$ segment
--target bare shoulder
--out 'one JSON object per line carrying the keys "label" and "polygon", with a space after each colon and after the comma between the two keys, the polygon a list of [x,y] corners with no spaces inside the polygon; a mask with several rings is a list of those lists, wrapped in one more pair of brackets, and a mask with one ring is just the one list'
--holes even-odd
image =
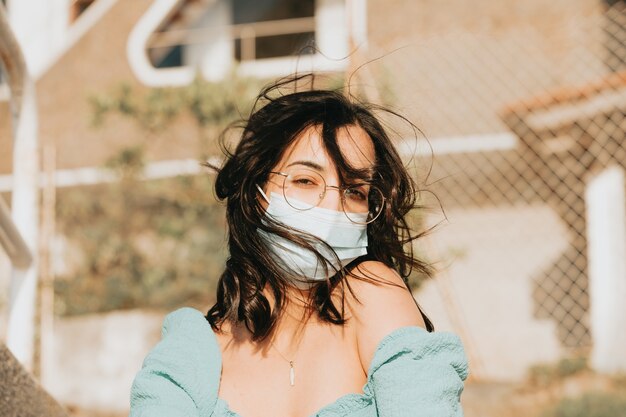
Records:
{"label": "bare shoulder", "polygon": [[[403,280],[395,270],[378,261],[367,261],[360,264],[352,270],[347,279],[357,300],[346,289],[351,316],[355,330],[359,355],[364,372],[368,372],[370,363],[380,341],[387,335],[398,328],[408,326],[419,326],[425,328],[425,324],[413,297]],[[377,282],[364,281],[358,278],[374,278]]]}

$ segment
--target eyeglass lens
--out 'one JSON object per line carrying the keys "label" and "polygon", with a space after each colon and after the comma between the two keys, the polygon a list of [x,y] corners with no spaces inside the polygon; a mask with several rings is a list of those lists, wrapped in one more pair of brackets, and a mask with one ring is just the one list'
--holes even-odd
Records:
{"label": "eyeglass lens", "polygon": [[[324,197],[327,187],[323,177],[317,172],[306,169],[295,169],[285,173],[283,187],[284,196],[288,203],[293,207],[300,210],[306,210],[318,206]],[[374,220],[381,213],[384,200],[382,193],[377,187],[366,183],[362,183],[343,188],[342,203],[343,209],[347,217],[355,223],[368,223]]]}

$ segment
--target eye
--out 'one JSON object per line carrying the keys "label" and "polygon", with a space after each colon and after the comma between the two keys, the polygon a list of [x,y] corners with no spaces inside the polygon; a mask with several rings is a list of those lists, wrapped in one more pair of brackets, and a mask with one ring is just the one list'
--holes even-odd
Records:
{"label": "eye", "polygon": [[308,178],[297,178],[292,181],[301,184],[314,184],[314,182],[312,179]]}
{"label": "eye", "polygon": [[313,176],[307,175],[298,175],[293,177],[289,181],[291,185],[302,188],[309,187],[318,187],[321,181]]}
{"label": "eye", "polygon": [[367,186],[363,185],[359,186],[351,186],[345,190],[345,195],[347,199],[357,202],[367,202],[368,198],[368,191]]}

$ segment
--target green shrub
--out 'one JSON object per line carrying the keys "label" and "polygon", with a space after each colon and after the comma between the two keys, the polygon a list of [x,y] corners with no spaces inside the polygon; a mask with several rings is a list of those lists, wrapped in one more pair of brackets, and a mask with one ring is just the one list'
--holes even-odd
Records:
{"label": "green shrub", "polygon": [[626,399],[623,395],[595,392],[590,392],[576,398],[566,398],[562,400],[556,405],[542,414],[542,417],[626,417]]}
{"label": "green shrub", "polygon": [[587,362],[587,358],[583,356],[576,356],[574,357],[564,358],[560,360],[555,364],[541,364],[531,367],[529,371],[529,379],[532,384],[540,386],[547,386],[554,382],[582,371],[588,369]]}
{"label": "green shrub", "polygon": [[156,181],[140,181],[127,178],[119,183],[59,190],[57,201],[57,223],[60,231],[69,242],[65,262],[70,264],[66,273],[56,278],[55,285],[55,310],[57,314],[73,315],[137,307],[169,309],[185,304],[205,305],[212,301],[216,281],[225,263],[226,253],[224,208],[214,200],[212,189],[213,176],[202,175],[191,177],[178,177]]}
{"label": "green shrub", "polygon": [[568,376],[573,375],[588,368],[587,363],[587,358],[583,356],[578,357],[564,358],[557,363],[556,370],[558,376],[563,378]]}

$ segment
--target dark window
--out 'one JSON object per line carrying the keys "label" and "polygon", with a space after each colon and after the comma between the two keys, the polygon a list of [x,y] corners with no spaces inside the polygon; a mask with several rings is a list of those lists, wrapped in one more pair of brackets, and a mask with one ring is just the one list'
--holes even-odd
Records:
{"label": "dark window", "polygon": [[[313,46],[315,37],[314,31],[296,34],[280,35],[257,37],[255,40],[255,59],[260,59],[269,58],[292,55],[312,54],[314,50]],[[235,59],[242,60],[241,52],[241,39],[235,39]]]}
{"label": "dark window", "polygon": [[183,65],[182,57],[183,47],[182,45],[178,45],[165,49],[161,48],[154,48],[149,51],[149,56],[151,61],[156,68],[164,68],[179,67]]}
{"label": "dark window", "polygon": [[[232,0],[233,11],[232,12],[234,26],[250,25],[251,31],[255,33],[255,23],[268,22],[276,22],[276,34],[267,33],[267,25],[264,31],[256,35],[251,39],[243,39],[239,37],[235,39],[235,60],[250,59],[260,59],[293,55],[310,54],[314,52],[313,48],[315,33],[310,24],[301,30],[295,25],[289,24],[288,19],[308,18],[313,19],[315,14],[315,0]],[[280,21],[291,26],[286,30]],[[242,49],[247,49],[244,56]]]}
{"label": "dark window", "polygon": [[248,23],[306,17],[314,17],[315,5],[314,0],[233,0],[233,24]]}

